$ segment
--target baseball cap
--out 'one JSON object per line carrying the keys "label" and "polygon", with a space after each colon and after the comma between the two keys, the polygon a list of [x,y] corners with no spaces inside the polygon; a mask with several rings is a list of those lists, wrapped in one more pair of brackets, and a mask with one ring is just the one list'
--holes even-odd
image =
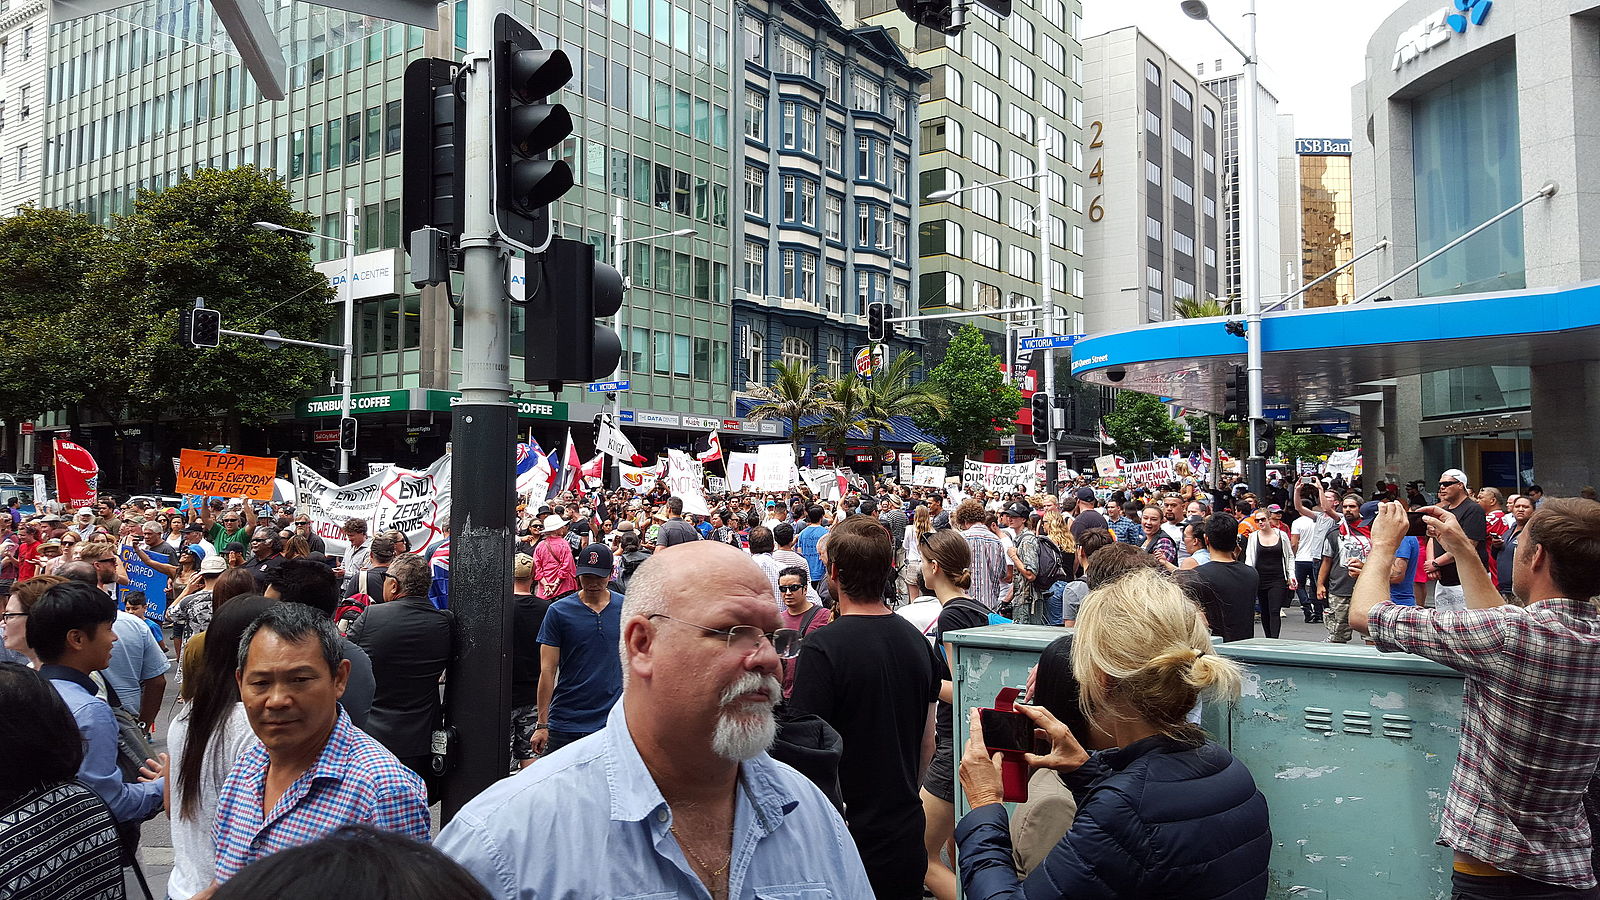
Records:
{"label": "baseball cap", "polygon": [[199,533],[206,533],[206,528],[198,523],[189,523],[184,527],[183,532],[186,533],[192,532]]}
{"label": "baseball cap", "polygon": [[242,554],[247,552],[245,546],[236,541],[228,544],[223,549],[223,553],[232,553],[236,552]]}
{"label": "baseball cap", "polygon": [[1267,511],[1274,513],[1281,513],[1283,510],[1282,506],[1278,504],[1272,504],[1267,507]]}
{"label": "baseball cap", "polygon": [[1095,493],[1092,488],[1086,486],[1077,488],[1074,495],[1076,500],[1087,502],[1093,502],[1097,499]]}
{"label": "baseball cap", "polygon": [[1360,513],[1361,521],[1365,524],[1369,524],[1374,520],[1379,508],[1379,503],[1376,501],[1368,501],[1360,507]]}
{"label": "baseball cap", "polygon": [[519,578],[527,578],[532,576],[534,562],[533,557],[525,553],[519,553],[515,555],[514,568],[514,577]]}
{"label": "baseball cap", "polygon": [[215,574],[219,574],[226,570],[226,564],[220,555],[208,555],[202,559],[199,567],[199,571],[201,575]]}
{"label": "baseball cap", "polygon": [[1014,503],[1004,509],[1005,514],[1013,517],[1027,519],[1031,514],[1031,509],[1028,505],[1021,503]]}
{"label": "baseball cap", "polygon": [[542,521],[542,530],[546,532],[553,532],[561,528],[566,527],[568,523],[560,516],[551,514]]}
{"label": "baseball cap", "polygon": [[609,549],[604,544],[590,544],[581,549],[576,559],[576,575],[603,576],[609,578],[613,571],[613,558]]}
{"label": "baseball cap", "polygon": [[1465,473],[1459,469],[1447,469],[1440,475],[1439,480],[1441,484],[1447,481],[1456,481],[1466,488],[1470,483]]}

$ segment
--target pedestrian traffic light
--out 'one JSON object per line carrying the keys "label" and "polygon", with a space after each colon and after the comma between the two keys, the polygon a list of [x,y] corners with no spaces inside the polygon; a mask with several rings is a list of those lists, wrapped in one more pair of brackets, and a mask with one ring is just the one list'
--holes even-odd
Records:
{"label": "pedestrian traffic light", "polygon": [[532,292],[528,297],[527,320],[531,325],[524,332],[525,381],[536,384],[548,384],[558,390],[562,382],[589,382],[605,377],[616,369],[621,357],[621,341],[615,330],[596,321],[616,315],[623,301],[623,279],[616,268],[596,261],[594,246],[584,241],[556,238],[551,240],[547,251],[538,256],[542,277],[528,279]]}
{"label": "pedestrian traffic light", "polygon": [[1242,368],[1238,366],[1232,366],[1225,377],[1224,386],[1224,404],[1222,416],[1224,420],[1242,421],[1248,413],[1248,384],[1246,376]]}
{"label": "pedestrian traffic light", "polygon": [[532,252],[542,251],[551,239],[550,206],[574,185],[572,170],[564,160],[549,158],[549,153],[573,132],[573,122],[565,106],[544,102],[573,77],[570,59],[559,49],[544,50],[530,29],[503,12],[495,18],[492,58],[494,107],[492,169],[494,173],[494,210],[497,227],[503,240]]}
{"label": "pedestrian traffic light", "polygon": [[357,420],[353,417],[345,416],[340,419],[339,436],[339,446],[341,451],[355,452],[357,439]]}
{"label": "pedestrian traffic light", "polygon": [[868,330],[869,342],[876,344],[884,342],[894,335],[894,328],[887,322],[888,314],[888,304],[883,302],[873,302],[868,304]]}
{"label": "pedestrian traffic light", "polygon": [[185,315],[190,319],[189,336],[189,345],[198,348],[215,348],[220,344],[221,314],[219,310],[196,306]]}
{"label": "pedestrian traffic light", "polygon": [[1049,394],[1041,390],[1034,393],[1031,398],[1032,424],[1033,437],[1035,444],[1043,446],[1050,442],[1051,398]]}

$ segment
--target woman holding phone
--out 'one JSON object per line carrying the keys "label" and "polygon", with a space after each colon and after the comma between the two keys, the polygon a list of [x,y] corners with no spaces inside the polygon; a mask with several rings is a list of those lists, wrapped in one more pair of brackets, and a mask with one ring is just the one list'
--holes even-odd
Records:
{"label": "woman holding phone", "polygon": [[971,808],[956,827],[962,884],[967,897],[1039,900],[1094,896],[1143,900],[1208,897],[1265,898],[1271,840],[1266,803],[1246,768],[1186,717],[1202,694],[1218,699],[1237,698],[1242,680],[1238,664],[1215,653],[1199,610],[1177,585],[1152,571],[1135,571],[1088,595],[1078,616],[1071,662],[1086,719],[1111,734],[1115,747],[1090,753],[1068,725],[1039,706],[1019,707],[1051,742],[1049,754],[1024,756],[1030,766],[1055,770],[1078,803],[1070,830],[1024,881],[1017,877],[998,760],[986,747],[977,709],[970,712],[970,737],[960,764],[960,779]]}

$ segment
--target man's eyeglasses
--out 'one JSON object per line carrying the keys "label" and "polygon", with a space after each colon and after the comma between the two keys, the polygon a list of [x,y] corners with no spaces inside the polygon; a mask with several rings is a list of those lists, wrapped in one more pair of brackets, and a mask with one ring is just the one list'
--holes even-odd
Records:
{"label": "man's eyeglasses", "polygon": [[779,590],[784,593],[798,592],[804,590],[805,585],[780,585]]}
{"label": "man's eyeglasses", "polygon": [[28,616],[28,612],[5,612],[0,614],[0,623],[8,623],[15,619],[23,618]]}
{"label": "man's eyeglasses", "polygon": [[1453,481],[1444,481],[1439,484],[1439,487],[1442,488],[1450,487],[1459,484],[1459,482]]}
{"label": "man's eyeglasses", "polygon": [[728,647],[747,657],[759,651],[763,639],[770,641],[779,659],[793,659],[799,654],[800,632],[794,629],[779,629],[770,633],[763,632],[755,626],[740,625],[725,629],[716,629],[683,620],[664,614],[650,614],[649,619],[661,618],[698,628],[705,632],[724,636]]}

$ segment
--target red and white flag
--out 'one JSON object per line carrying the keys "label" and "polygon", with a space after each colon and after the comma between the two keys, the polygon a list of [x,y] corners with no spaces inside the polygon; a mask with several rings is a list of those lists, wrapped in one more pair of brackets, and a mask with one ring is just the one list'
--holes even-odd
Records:
{"label": "red and white flag", "polygon": [[96,499],[98,491],[98,464],[90,452],[76,443],[60,439],[54,439],[54,446],[57,492],[57,500],[69,509],[90,504]]}
{"label": "red and white flag", "polygon": [[562,454],[559,472],[553,486],[555,493],[568,490],[581,489],[580,474],[582,463],[579,457],[569,428],[566,437],[566,441]]}
{"label": "red and white flag", "polygon": [[648,460],[637,452],[634,446],[614,423],[609,415],[603,417],[596,438],[597,449],[603,454],[612,456],[620,463],[629,463],[636,467],[641,466]]}
{"label": "red and white flag", "polygon": [[579,470],[580,475],[578,489],[580,493],[596,490],[603,485],[603,472],[604,454],[598,454],[595,458],[582,465]]}
{"label": "red and white flag", "polygon": [[695,457],[699,463],[704,464],[722,459],[723,455],[719,436],[716,431],[712,431],[709,436],[696,442]]}

